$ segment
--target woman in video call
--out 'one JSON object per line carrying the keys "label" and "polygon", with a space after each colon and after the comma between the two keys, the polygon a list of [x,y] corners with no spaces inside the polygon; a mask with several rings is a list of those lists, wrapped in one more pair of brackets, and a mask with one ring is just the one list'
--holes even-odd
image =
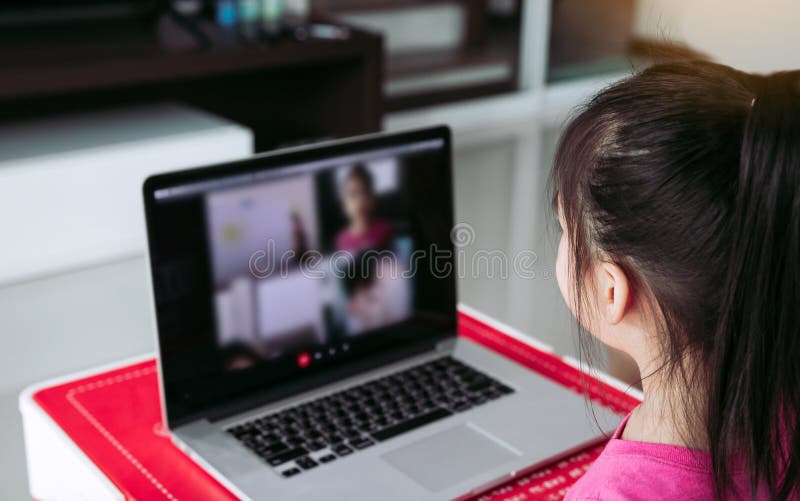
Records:
{"label": "woman in video call", "polygon": [[355,253],[370,249],[384,249],[388,247],[391,239],[391,228],[388,222],[374,216],[375,205],[374,182],[371,174],[365,166],[360,164],[353,167],[346,175],[342,189],[343,208],[348,221],[347,226],[336,235],[336,249],[340,250]]}

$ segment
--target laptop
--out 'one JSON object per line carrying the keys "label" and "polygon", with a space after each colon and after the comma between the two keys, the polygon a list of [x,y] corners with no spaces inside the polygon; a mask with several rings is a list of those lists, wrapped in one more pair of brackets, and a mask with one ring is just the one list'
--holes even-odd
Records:
{"label": "laptop", "polygon": [[143,186],[164,418],[173,441],[238,497],[256,500],[413,500],[454,499],[487,488],[520,472],[588,444],[620,420],[609,411],[595,408],[600,428],[582,397],[471,341],[457,337],[456,283],[459,248],[455,247],[450,132],[445,126],[401,133],[372,135],[258,155],[241,161],[152,176]]}

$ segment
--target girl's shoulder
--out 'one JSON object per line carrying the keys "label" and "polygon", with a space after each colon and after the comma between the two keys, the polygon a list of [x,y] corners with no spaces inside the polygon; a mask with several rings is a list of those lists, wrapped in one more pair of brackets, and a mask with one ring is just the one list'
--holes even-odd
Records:
{"label": "girl's shoulder", "polygon": [[[601,455],[586,473],[568,492],[565,499],[571,501],[679,499],[686,500],[705,500],[714,498],[714,487],[710,456],[707,452],[674,445],[631,441],[612,438]],[[750,497],[750,486],[746,473],[734,473],[734,483],[741,496],[733,497],[745,499]],[[760,491],[755,499],[767,500],[770,496],[764,491]]]}
{"label": "girl's shoulder", "polygon": [[618,499],[635,500],[669,499],[702,500],[713,498],[713,484],[710,466],[703,452],[670,445],[629,441],[612,438],[604,451],[588,471],[570,490],[566,496],[566,500],[614,500]]}

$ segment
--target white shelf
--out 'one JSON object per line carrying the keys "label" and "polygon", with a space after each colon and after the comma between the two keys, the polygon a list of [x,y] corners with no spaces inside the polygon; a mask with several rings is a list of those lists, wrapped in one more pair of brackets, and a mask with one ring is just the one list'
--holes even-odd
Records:
{"label": "white shelf", "polygon": [[9,237],[4,240],[4,258],[0,266],[0,285],[7,284],[144,253],[145,241],[141,188],[143,181],[149,174],[245,157],[253,152],[253,137],[249,129],[205,112],[177,104],[163,103],[12,124],[0,128],[0,206],[0,225]]}
{"label": "white shelf", "polygon": [[550,0],[523,0],[523,15],[520,60],[520,92],[387,114],[384,119],[384,129],[390,131],[436,124],[448,124],[457,135],[469,134],[495,128],[500,128],[533,120],[537,120],[547,124],[557,125],[564,120],[572,109],[609,84],[624,77],[627,73],[616,73],[552,84],[546,83],[549,43],[550,15]]}

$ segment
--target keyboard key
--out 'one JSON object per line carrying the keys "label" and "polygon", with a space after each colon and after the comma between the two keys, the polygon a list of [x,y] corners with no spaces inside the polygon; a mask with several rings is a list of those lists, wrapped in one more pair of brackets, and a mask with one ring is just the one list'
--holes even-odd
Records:
{"label": "keyboard key", "polygon": [[300,458],[295,461],[299,466],[305,470],[307,470],[318,466],[318,462],[307,456],[305,456]]}
{"label": "keyboard key", "polygon": [[[306,457],[310,452],[322,451],[330,445],[335,454],[322,452],[323,456],[328,461],[374,444],[374,440],[383,441],[457,412],[463,411],[510,393],[515,390],[449,356],[440,359],[309,402],[232,427],[226,431],[273,466],[278,466],[294,460],[301,461],[310,467],[316,460]],[[301,469],[290,467],[287,472]]]}
{"label": "keyboard key", "polygon": [[502,392],[501,394],[497,389],[493,388],[492,388],[484,394],[485,399],[493,400],[498,398],[502,396]]}
{"label": "keyboard key", "polygon": [[299,446],[304,444],[305,440],[305,439],[299,436],[291,436],[285,439],[286,443],[287,443],[293,446]]}
{"label": "keyboard key", "polygon": [[344,439],[341,435],[337,434],[333,434],[327,435],[327,442],[331,444],[336,444],[340,443],[344,441]]}
{"label": "keyboard key", "polygon": [[480,392],[487,389],[491,386],[491,381],[487,379],[483,380],[477,382],[465,389],[468,391],[474,393]]}
{"label": "keyboard key", "polygon": [[451,407],[454,412],[462,412],[467,410],[471,408],[472,406],[469,402],[463,401],[458,403],[457,403]]}
{"label": "keyboard key", "polygon": [[353,451],[351,448],[346,445],[342,444],[339,444],[335,446],[334,445],[333,450],[337,455],[342,456],[348,455],[352,453]]}
{"label": "keyboard key", "polygon": [[300,473],[302,471],[298,468],[294,467],[281,472],[284,477],[291,477]]}
{"label": "keyboard key", "polygon": [[328,463],[335,460],[336,456],[332,454],[329,454],[322,456],[318,460],[322,463]]}
{"label": "keyboard key", "polygon": [[322,441],[314,441],[307,443],[306,448],[312,451],[317,451],[325,448],[326,444]]}
{"label": "keyboard key", "polygon": [[257,448],[256,451],[261,455],[265,457],[269,457],[284,451],[289,448],[286,444],[278,442],[280,443],[271,444],[267,446],[262,446]]}
{"label": "keyboard key", "polygon": [[284,463],[305,455],[309,452],[303,448],[295,448],[267,458],[267,462],[272,466],[278,466]]}
{"label": "keyboard key", "polygon": [[514,392],[514,390],[506,385],[500,384],[497,386],[498,391],[503,394],[509,394]]}
{"label": "keyboard key", "polygon": [[416,428],[420,427],[451,415],[449,411],[440,408],[435,410],[384,429],[373,433],[372,436],[379,441],[383,441]]}
{"label": "keyboard key", "polygon": [[237,426],[227,431],[231,434],[240,439],[244,438],[253,434],[254,430],[248,428],[244,428]]}
{"label": "keyboard key", "polygon": [[280,438],[279,436],[273,433],[267,433],[269,434],[262,435],[264,441],[268,443],[272,443],[277,442],[281,439]]}
{"label": "keyboard key", "polygon": [[356,429],[350,428],[352,429],[348,429],[344,430],[342,434],[348,439],[355,439],[361,437],[361,432]]}
{"label": "keyboard key", "polygon": [[479,405],[486,402],[488,398],[482,395],[479,395],[475,396],[469,397],[469,402],[473,405]]}
{"label": "keyboard key", "polygon": [[366,438],[358,438],[360,439],[351,440],[350,445],[356,449],[363,449],[372,445],[374,445],[374,441],[370,439]]}

